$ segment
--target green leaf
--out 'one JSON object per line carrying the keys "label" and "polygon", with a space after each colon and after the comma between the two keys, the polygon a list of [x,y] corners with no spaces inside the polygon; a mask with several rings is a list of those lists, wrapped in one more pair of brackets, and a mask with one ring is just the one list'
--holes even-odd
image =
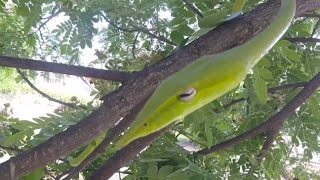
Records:
{"label": "green leaf", "polygon": [[217,100],[214,100],[211,104],[213,109],[217,109],[218,111],[223,112],[225,110],[221,102]]}
{"label": "green leaf", "polygon": [[2,0],[0,0],[0,12],[2,12],[4,7],[5,7],[5,2]]}
{"label": "green leaf", "polygon": [[254,82],[254,86],[258,99],[261,103],[265,103],[267,99],[267,88],[266,83],[262,78],[258,77],[256,77]]}
{"label": "green leaf", "polygon": [[238,12],[242,12],[242,10],[245,4],[246,0],[236,0],[236,2],[234,4],[232,11],[232,13]]}
{"label": "green leaf", "polygon": [[31,136],[33,134],[33,130],[31,129],[26,129],[26,130],[18,132],[6,138],[1,144],[6,147],[9,147],[15,145],[18,141],[22,141],[26,136]]}
{"label": "green leaf", "polygon": [[179,10],[178,14],[183,17],[187,18],[194,17],[194,15],[195,15],[193,11],[188,9],[183,8],[179,9]]}
{"label": "green leaf", "polygon": [[191,175],[186,172],[181,170],[179,170],[174,172],[169,176],[169,178],[167,179],[172,180],[188,180],[192,177],[189,176]]}
{"label": "green leaf", "polygon": [[283,55],[291,60],[296,61],[294,62],[299,62],[301,58],[300,54],[295,51],[296,50],[288,49],[283,49],[282,51]]}
{"label": "green leaf", "polygon": [[200,28],[200,29],[193,33],[190,39],[189,40],[190,42],[205,34],[211,30],[213,28]]}
{"label": "green leaf", "polygon": [[181,19],[180,17],[175,17],[170,21],[170,25],[173,26],[177,24],[184,23],[185,21],[185,19]]}
{"label": "green leaf", "polygon": [[211,121],[206,120],[205,123],[205,131],[207,142],[207,147],[210,148],[212,146],[213,138],[210,125],[211,125],[210,122]]}
{"label": "green leaf", "polygon": [[215,26],[219,23],[223,21],[223,20],[227,15],[227,11],[228,10],[225,9],[221,10],[212,14],[208,15],[203,18],[198,17],[198,26],[201,28],[211,28]]}
{"label": "green leaf", "polygon": [[186,36],[191,36],[192,34],[193,32],[194,34],[194,30],[187,25],[187,23],[181,23],[183,24],[179,24],[175,29],[181,33],[182,34]]}
{"label": "green leaf", "polygon": [[158,171],[158,167],[155,165],[150,165],[148,169],[147,170],[147,175],[151,177],[155,177],[156,176]]}
{"label": "green leaf", "polygon": [[83,50],[85,48],[86,42],[85,40],[81,40],[80,42],[80,46]]}
{"label": "green leaf", "polygon": [[91,40],[86,40],[86,43],[89,48],[92,48],[92,44]]}
{"label": "green leaf", "polygon": [[158,176],[162,177],[166,177],[167,176],[172,172],[174,167],[172,166],[166,165],[168,166],[163,166],[159,169],[158,174]]}
{"label": "green leaf", "polygon": [[183,40],[184,42],[184,37],[182,33],[181,33],[177,30],[175,30],[171,32],[170,37],[172,41],[178,44],[180,44]]}
{"label": "green leaf", "polygon": [[261,77],[268,80],[272,80],[273,78],[272,72],[265,68],[259,68],[259,73],[260,77]]}
{"label": "green leaf", "polygon": [[300,143],[297,137],[298,136],[292,136],[292,141],[294,145],[298,147]]}
{"label": "green leaf", "polygon": [[305,148],[307,149],[304,149],[304,156],[308,158],[308,159],[312,159],[313,157],[312,152],[309,148]]}
{"label": "green leaf", "polygon": [[157,162],[168,161],[168,159],[162,159],[148,158],[144,158],[139,160],[141,162],[145,162],[143,163],[148,162]]}
{"label": "green leaf", "polygon": [[265,57],[263,58],[258,62],[257,66],[262,67],[271,67],[272,64],[271,63],[269,59]]}
{"label": "green leaf", "polygon": [[282,50],[280,49],[285,49],[292,44],[291,43],[291,42],[287,40],[282,40],[278,41],[275,45],[274,48],[278,49]]}
{"label": "green leaf", "polygon": [[129,175],[125,177],[121,180],[136,180],[137,178],[133,175]]}
{"label": "green leaf", "polygon": [[26,129],[26,127],[30,128],[30,129],[34,127],[36,124],[34,122],[23,120],[21,120],[15,123],[11,124],[11,127],[20,131],[22,131]]}

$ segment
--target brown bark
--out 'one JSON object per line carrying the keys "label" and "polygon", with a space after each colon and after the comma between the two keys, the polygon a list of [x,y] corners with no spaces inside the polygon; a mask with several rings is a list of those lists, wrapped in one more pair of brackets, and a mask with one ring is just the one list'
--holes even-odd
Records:
{"label": "brown bark", "polygon": [[64,74],[71,75],[81,76],[94,78],[114,81],[125,82],[130,77],[130,73],[123,72],[119,71],[108,70],[98,69],[88,67],[71,65],[58,63],[38,61],[34,60],[14,57],[0,56],[0,66],[7,67],[11,67],[36,70],[49,72],[60,73]]}

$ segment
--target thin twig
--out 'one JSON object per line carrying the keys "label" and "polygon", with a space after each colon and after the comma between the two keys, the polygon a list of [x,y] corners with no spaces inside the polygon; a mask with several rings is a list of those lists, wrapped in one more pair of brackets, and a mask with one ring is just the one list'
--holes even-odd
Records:
{"label": "thin twig", "polygon": [[134,25],[132,25],[133,27],[137,29],[137,31],[139,31],[149,35],[151,37],[159,40],[165,42],[174,46],[175,46],[179,45],[174,42],[168,39],[161,35],[156,35],[152,33],[148,30],[144,28],[139,27]]}
{"label": "thin twig", "polygon": [[320,39],[316,38],[307,38],[301,37],[298,37],[294,38],[284,38],[287,40],[293,43],[299,42],[302,43],[315,43],[320,42]]}
{"label": "thin twig", "polygon": [[24,151],[18,148],[12,147],[7,147],[0,145],[0,149],[2,149],[6,151],[13,152],[11,151],[18,153],[20,153]]}
{"label": "thin twig", "polygon": [[273,87],[269,89],[268,90],[269,93],[272,93],[276,91],[281,90],[292,88],[301,88],[307,85],[309,83],[307,82],[302,82],[298,83],[294,83],[282,85],[274,87]]}
{"label": "thin twig", "polygon": [[48,23],[51,19],[55,17],[63,11],[59,10],[56,12],[55,11],[57,10],[58,6],[56,5],[53,9],[50,16],[45,18],[39,18],[42,19],[46,19],[43,23],[42,22],[38,28],[36,28],[38,29],[30,33],[24,37],[22,38],[27,38],[33,35],[38,31],[40,31],[41,28]]}
{"label": "thin twig", "polygon": [[316,23],[310,36],[312,38],[318,29],[320,24],[320,18],[318,18],[317,21],[317,23]]}
{"label": "thin twig", "polygon": [[301,24],[307,20],[309,19],[307,17],[303,17],[303,19],[296,22],[295,21],[295,25],[297,25]]}
{"label": "thin twig", "polygon": [[86,109],[86,107],[82,106],[77,106],[76,104],[64,102],[60,100],[54,98],[48,95],[40,90],[32,84],[29,80],[24,74],[21,70],[17,69],[16,69],[19,74],[29,86],[41,95],[46,98],[50,101],[52,101],[69,107],[78,109],[78,108],[82,107],[80,108]]}
{"label": "thin twig", "polygon": [[[268,90],[269,93],[273,93],[273,92],[285,89],[294,88],[299,88],[303,87],[308,83],[306,82],[303,82],[299,83],[295,83],[282,85],[270,88]],[[235,99],[224,105],[223,106],[224,109],[226,109],[234,105],[243,101],[248,100],[245,98],[238,98],[240,99]],[[214,109],[215,112],[219,112],[219,110],[218,109]]]}
{"label": "thin twig", "polygon": [[124,28],[120,26],[119,26],[111,20],[109,19],[108,18],[108,17],[103,14],[102,15],[102,16],[105,20],[106,21],[112,26],[117,29],[127,32],[142,32],[150,36],[151,37],[167,43],[172,45],[177,46],[177,44],[173,42],[161,35],[159,35],[159,36],[152,33],[147,29],[133,25],[132,24],[133,28]]}
{"label": "thin twig", "polygon": [[137,32],[137,34],[135,36],[132,47],[132,50],[131,50],[133,58],[135,59],[136,57],[135,53],[137,40],[140,33],[141,32]]}
{"label": "thin twig", "polygon": [[189,8],[200,17],[203,18],[204,17],[202,13],[199,11],[197,7],[194,6],[196,5],[194,5],[187,0],[182,0],[188,7]]}
{"label": "thin twig", "polygon": [[133,175],[135,173],[124,171],[118,171],[119,173],[124,174]]}
{"label": "thin twig", "polygon": [[82,77],[79,78],[90,88],[90,89],[94,91],[94,87],[93,89],[90,84]]}
{"label": "thin twig", "polygon": [[278,124],[282,123],[299,107],[315,92],[320,84],[320,73],[319,73],[315,76],[314,76],[312,80],[308,82],[300,92],[286,105],[277,113],[270,118],[268,120],[261,124],[257,127],[250,130],[240,135],[233,138],[220,143],[208,149],[204,149],[197,152],[195,153],[198,154],[205,155],[221,150],[223,150],[238,144],[246,140],[256,136],[264,132],[269,129],[269,128],[274,126],[274,124]]}
{"label": "thin twig", "polygon": [[36,29],[41,29],[46,23],[56,16],[62,11],[60,10],[59,10],[56,12],[55,12],[58,8],[60,6],[56,5],[52,10],[50,14],[52,14],[50,16],[43,18],[40,19],[46,19],[46,21],[40,24],[40,26]]}
{"label": "thin twig", "polygon": [[[224,109],[226,109],[232,106],[233,105],[241,102],[247,100],[246,98],[241,98],[233,100],[232,101],[224,105],[223,106]],[[217,112],[219,112],[218,110]]]}

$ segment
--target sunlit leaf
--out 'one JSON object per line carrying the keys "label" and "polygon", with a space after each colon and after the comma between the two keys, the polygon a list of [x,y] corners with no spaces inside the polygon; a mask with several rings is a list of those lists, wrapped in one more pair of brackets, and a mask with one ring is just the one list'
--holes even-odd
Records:
{"label": "sunlit leaf", "polygon": [[254,85],[254,89],[255,87],[256,94],[258,98],[261,103],[265,103],[267,99],[268,95],[267,94],[267,88],[266,83],[263,79],[258,77],[259,78],[255,78]]}

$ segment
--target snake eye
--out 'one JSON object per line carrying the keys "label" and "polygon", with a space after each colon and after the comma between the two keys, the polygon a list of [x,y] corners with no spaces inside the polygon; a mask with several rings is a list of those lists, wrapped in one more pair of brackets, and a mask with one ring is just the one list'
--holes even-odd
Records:
{"label": "snake eye", "polygon": [[178,96],[178,99],[181,101],[187,102],[192,100],[195,96],[197,92],[196,89],[192,88],[187,89],[185,92],[184,92]]}

